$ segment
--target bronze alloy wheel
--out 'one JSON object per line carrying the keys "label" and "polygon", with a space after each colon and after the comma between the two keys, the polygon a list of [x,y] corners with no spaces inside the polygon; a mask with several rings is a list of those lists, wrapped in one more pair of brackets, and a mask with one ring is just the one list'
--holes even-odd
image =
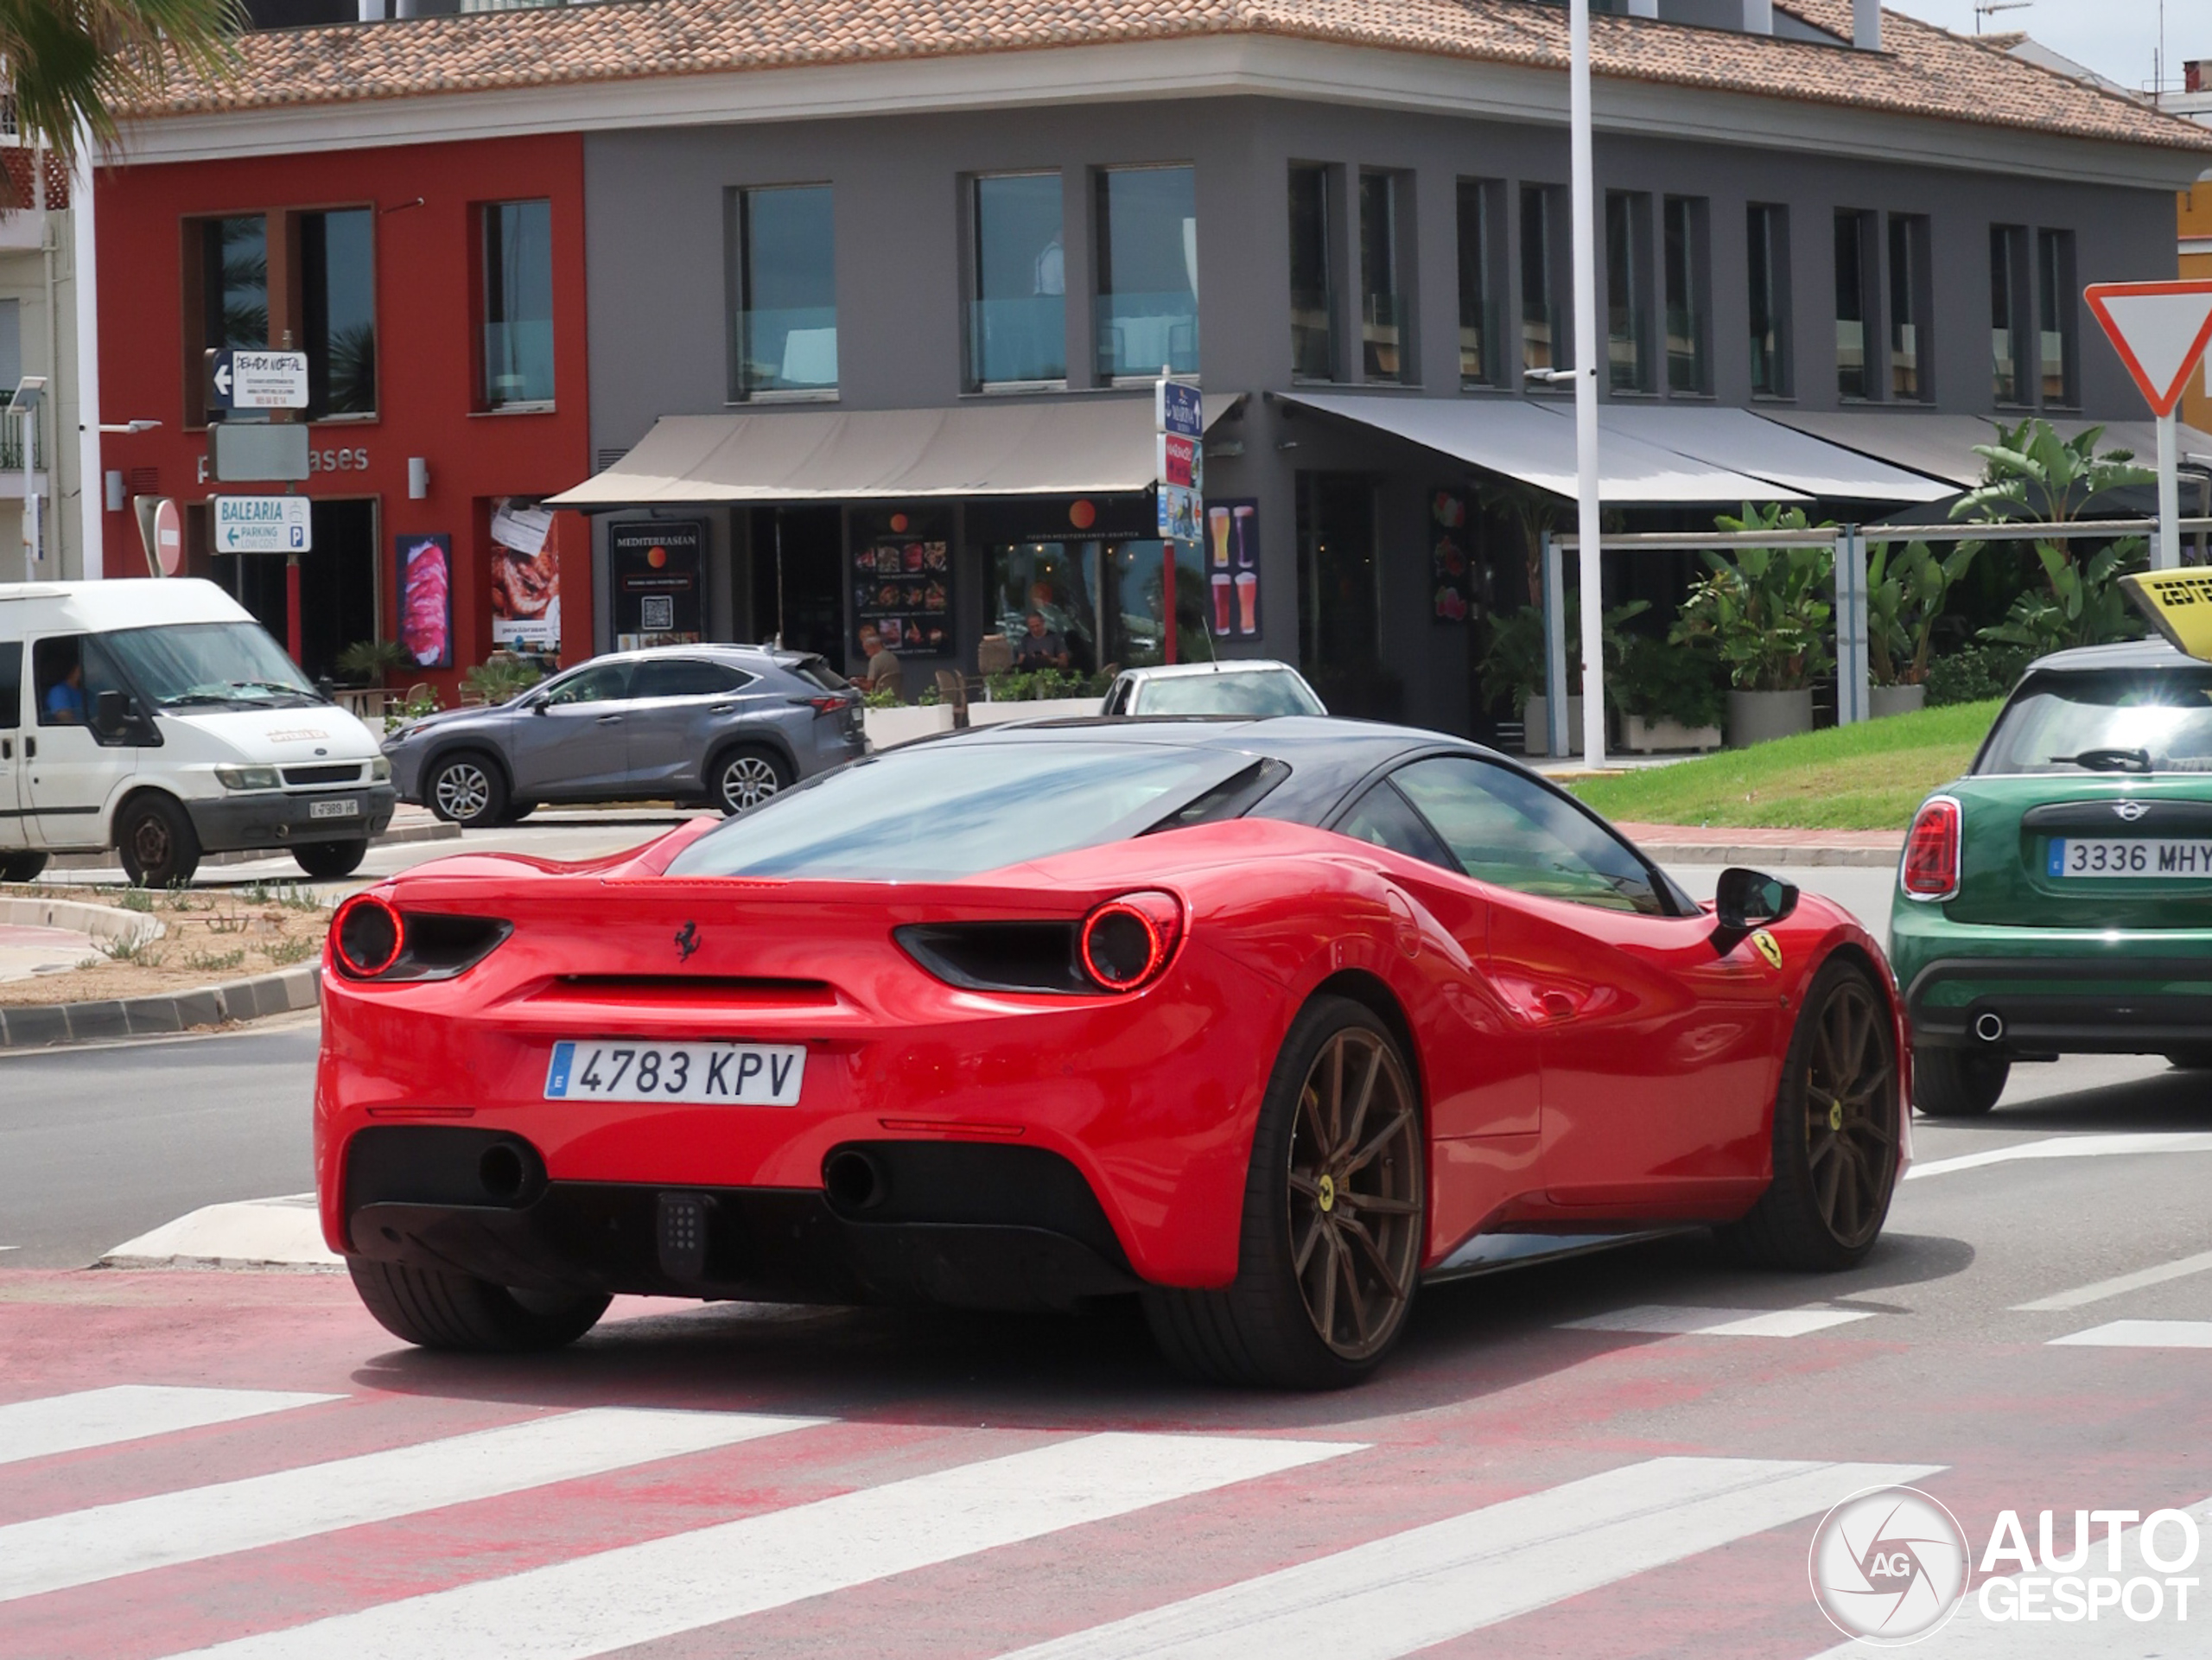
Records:
{"label": "bronze alloy wheel", "polygon": [[1860,976],[1853,976],[1835,980],[1817,1014],[1808,1053],[1804,1092],[1808,1163],[1818,1212],[1838,1244],[1853,1250],[1870,1243],[1882,1224],[1897,1173],[1897,1071],[1890,1021],[1872,990]]}
{"label": "bronze alloy wheel", "polygon": [[1291,1262],[1308,1316],[1322,1341],[1340,1359],[1357,1362],[1376,1353],[1394,1338],[1411,1297],[1421,1259],[1424,1174],[1421,1129],[1412,1088],[1393,1046],[1375,1030],[1350,1026],[1332,1035],[1312,1064],[1302,1089],[1290,1143],[1287,1173]]}

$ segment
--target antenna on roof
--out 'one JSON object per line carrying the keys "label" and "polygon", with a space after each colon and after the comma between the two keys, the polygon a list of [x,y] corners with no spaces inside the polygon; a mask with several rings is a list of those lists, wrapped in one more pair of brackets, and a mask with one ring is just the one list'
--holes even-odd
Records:
{"label": "antenna on roof", "polygon": [[1982,33],[1981,24],[1984,18],[1999,12],[2029,8],[2035,0],[1975,0],[1973,9],[1975,17],[1975,30],[1977,36]]}

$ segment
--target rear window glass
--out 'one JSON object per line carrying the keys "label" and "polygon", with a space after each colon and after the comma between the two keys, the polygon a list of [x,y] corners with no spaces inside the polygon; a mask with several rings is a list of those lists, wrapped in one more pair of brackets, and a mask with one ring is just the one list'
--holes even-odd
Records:
{"label": "rear window glass", "polygon": [[1135,712],[1145,715],[1240,715],[1255,717],[1319,715],[1325,711],[1297,677],[1281,671],[1243,671],[1230,673],[1167,677],[1147,682],[1139,691]]}
{"label": "rear window glass", "polygon": [[818,657],[810,657],[792,666],[792,671],[798,677],[826,691],[840,691],[846,689],[849,683],[830,665],[826,660]]}
{"label": "rear window glass", "polygon": [[1980,774],[2184,772],[2212,773],[2212,669],[2170,668],[2156,670],[2038,675],[2003,710],[1974,770]]}
{"label": "rear window glass", "polygon": [[1223,750],[1147,744],[1029,742],[966,745],[928,744],[851,764],[729,820],[681,851],[668,868],[671,875],[898,881],[949,881],[1134,836],[1253,764],[1251,756]]}

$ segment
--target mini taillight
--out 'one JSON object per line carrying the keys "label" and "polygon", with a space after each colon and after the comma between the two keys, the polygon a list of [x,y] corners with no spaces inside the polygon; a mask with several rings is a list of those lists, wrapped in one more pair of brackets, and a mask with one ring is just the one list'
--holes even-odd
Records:
{"label": "mini taillight", "polygon": [[1181,904],[1171,894],[1150,890],[1121,896],[1097,906],[1084,921],[1080,935],[1079,957],[1084,971],[1099,988],[1118,993],[1135,990],[1159,976],[1172,957],[1183,929]]}
{"label": "mini taillight", "polygon": [[1900,885],[1909,898],[1923,901],[1944,901],[1957,895],[1961,874],[1961,810],[1955,798],[1939,796],[1929,798],[1919,810],[1908,833],[1901,868]]}
{"label": "mini taillight", "polygon": [[348,899],[340,907],[331,925],[334,956],[340,970],[354,978],[374,978],[390,970],[399,960],[405,944],[405,928],[398,913],[382,899],[365,894]]}

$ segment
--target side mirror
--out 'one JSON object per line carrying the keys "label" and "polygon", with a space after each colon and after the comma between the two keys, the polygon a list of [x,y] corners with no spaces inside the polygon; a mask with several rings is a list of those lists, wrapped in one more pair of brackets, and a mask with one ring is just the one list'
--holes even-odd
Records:
{"label": "side mirror", "polygon": [[129,700],[122,691],[111,689],[100,690],[96,696],[92,723],[96,732],[104,737],[117,738],[121,736],[129,722],[131,712]]}
{"label": "side mirror", "polygon": [[538,697],[530,701],[528,704],[529,711],[535,716],[543,716],[549,713],[550,700],[544,697]]}
{"label": "side mirror", "polygon": [[1800,895],[1798,887],[1764,873],[1733,866],[1723,871],[1717,883],[1714,915],[1721,928],[1739,932],[1785,919],[1795,909]]}

